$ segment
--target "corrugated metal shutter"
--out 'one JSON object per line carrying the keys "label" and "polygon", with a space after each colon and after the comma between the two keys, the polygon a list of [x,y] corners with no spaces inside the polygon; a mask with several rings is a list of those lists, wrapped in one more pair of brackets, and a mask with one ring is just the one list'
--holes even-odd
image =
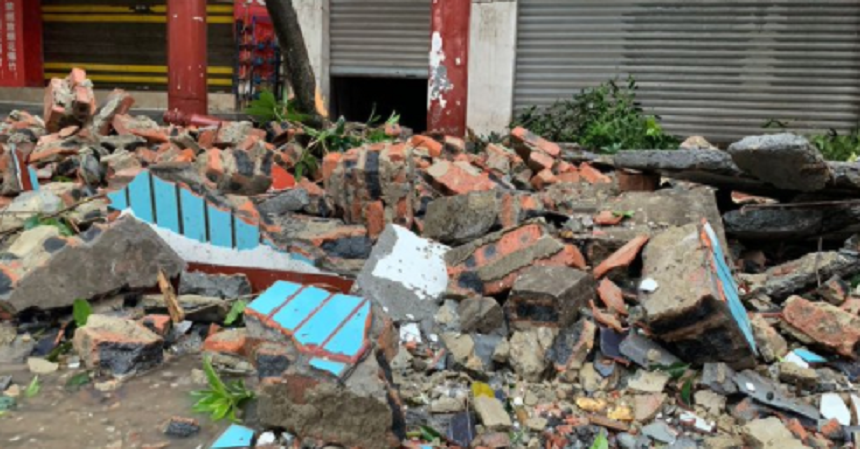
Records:
{"label": "corrugated metal shutter", "polygon": [[424,77],[428,76],[430,40],[431,0],[332,0],[330,6],[331,74],[345,76]]}
{"label": "corrugated metal shutter", "polygon": [[669,131],[682,135],[700,134],[717,141],[729,141],[744,135],[762,133],[761,126],[770,119],[787,121],[798,130],[845,129],[856,125],[860,114],[860,3],[856,0],[544,0],[520,0],[514,109],[520,110],[531,105],[543,106],[611,78],[634,75],[640,87],[639,96],[645,109],[662,117]]}
{"label": "corrugated metal shutter", "polygon": [[[121,87],[126,89],[164,91],[167,87],[167,43],[165,19],[166,0],[42,0],[45,71],[45,78],[62,77],[74,66],[86,67],[90,78],[99,90]],[[219,0],[208,0],[208,24],[209,91],[228,92],[232,90],[232,69],[236,47],[233,36],[232,4]]]}

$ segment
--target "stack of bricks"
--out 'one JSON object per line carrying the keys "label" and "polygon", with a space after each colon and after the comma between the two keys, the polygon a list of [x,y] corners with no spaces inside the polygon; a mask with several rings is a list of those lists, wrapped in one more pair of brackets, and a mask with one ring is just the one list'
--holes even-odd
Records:
{"label": "stack of bricks", "polygon": [[87,79],[86,72],[82,69],[74,68],[68,76],[64,79],[55,78],[50,81],[45,91],[44,112],[45,124],[47,131],[52,133],[68,126],[83,126],[89,124],[96,109],[96,102],[91,81]]}
{"label": "stack of bricks", "polygon": [[387,223],[394,223],[408,228],[412,227],[414,216],[413,210],[415,191],[415,166],[412,153],[412,147],[405,144],[375,144],[350,150],[342,154],[336,164],[335,168],[331,169],[335,158],[329,156],[323,163],[324,171],[331,170],[331,174],[326,181],[327,196],[346,223],[366,225],[370,237],[375,238],[380,234]]}

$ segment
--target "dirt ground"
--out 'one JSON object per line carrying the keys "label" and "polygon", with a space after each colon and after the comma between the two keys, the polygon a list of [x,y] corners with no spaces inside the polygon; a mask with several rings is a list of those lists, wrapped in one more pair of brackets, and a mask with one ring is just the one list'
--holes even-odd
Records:
{"label": "dirt ground", "polygon": [[[193,400],[189,392],[204,388],[192,382],[191,369],[200,367],[199,356],[187,355],[167,363],[154,371],[126,381],[112,391],[99,391],[93,383],[86,385],[76,392],[66,389],[68,379],[83,370],[66,371],[40,376],[41,390],[34,398],[24,398],[23,391],[17,407],[0,418],[0,448],[5,449],[97,449],[160,448],[181,449],[206,448],[228,424],[224,422],[213,422],[203,415],[195,415],[191,410]],[[193,417],[199,421],[202,429],[198,435],[185,439],[173,439],[162,433],[164,423],[172,416]],[[0,365],[0,375],[12,375],[15,383],[25,389],[33,377],[25,365]],[[99,386],[106,390],[110,383]]]}

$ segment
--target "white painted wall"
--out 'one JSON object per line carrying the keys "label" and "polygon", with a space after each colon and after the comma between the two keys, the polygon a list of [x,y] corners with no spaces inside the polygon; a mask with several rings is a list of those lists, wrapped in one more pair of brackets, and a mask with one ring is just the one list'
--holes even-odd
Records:
{"label": "white painted wall", "polygon": [[311,64],[314,70],[317,86],[325,102],[325,107],[328,108],[330,95],[329,56],[329,30],[330,4],[329,0],[293,0],[307,48]]}
{"label": "white painted wall", "polygon": [[469,59],[469,86],[467,120],[467,126],[479,135],[505,131],[512,117],[513,109],[514,77],[517,30],[517,0],[472,0]]}

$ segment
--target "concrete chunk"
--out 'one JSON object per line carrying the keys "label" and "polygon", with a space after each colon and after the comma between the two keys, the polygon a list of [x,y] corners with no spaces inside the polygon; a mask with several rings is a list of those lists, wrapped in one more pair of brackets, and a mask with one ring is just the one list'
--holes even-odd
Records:
{"label": "concrete chunk", "polygon": [[655,292],[643,294],[641,299],[652,332],[660,340],[670,345],[683,361],[699,363],[723,361],[738,369],[755,365],[755,344],[747,314],[737,295],[737,288],[713,229],[706,223],[702,225],[693,224],[672,228],[654,237],[645,249],[643,277],[655,279],[659,287]]}
{"label": "concrete chunk", "polygon": [[121,318],[102,315],[90,315],[85,326],[76,330],[73,341],[74,348],[89,369],[104,369],[115,376],[123,376],[143,371],[159,365],[163,359],[163,339],[137,322]]}
{"label": "concrete chunk", "polygon": [[[124,218],[105,227],[95,227],[78,237],[69,238],[42,263],[33,266],[8,263],[0,267],[0,300],[0,307],[18,311],[31,307],[46,309],[71,306],[76,298],[91,298],[125,288],[147,288],[156,286],[158,271],[162,270],[170,277],[175,276],[184,269],[185,263],[149,226],[132,218]],[[50,241],[60,245],[59,237]]]}
{"label": "concrete chunk", "polygon": [[390,224],[381,235],[356,281],[355,290],[382,306],[395,321],[419,321],[432,318],[438,308],[440,300],[448,285],[448,276],[444,256],[448,248],[437,243],[419,237],[405,228]]}
{"label": "concrete chunk", "polygon": [[579,314],[579,309],[587,305],[595,296],[595,282],[591,274],[568,267],[544,266],[546,267],[529,267],[520,274],[514,285],[508,300],[505,304],[508,318],[513,328],[522,329],[539,326],[566,327],[574,322]]}
{"label": "concrete chunk", "polygon": [[767,182],[781,189],[808,191],[816,191],[824,188],[831,177],[829,168],[818,150],[805,137],[785,133],[779,134],[747,137],[731,145],[728,149],[729,154],[740,169],[763,181]]}

